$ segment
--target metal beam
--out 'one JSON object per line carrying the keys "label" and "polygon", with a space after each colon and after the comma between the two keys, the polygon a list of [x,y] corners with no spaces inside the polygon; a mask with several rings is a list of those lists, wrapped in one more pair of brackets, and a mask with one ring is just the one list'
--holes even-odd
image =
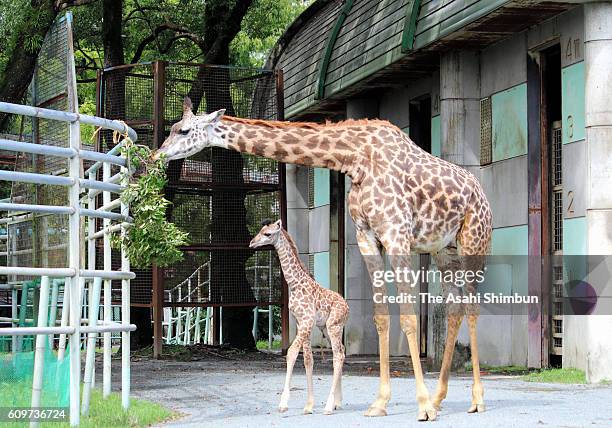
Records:
{"label": "metal beam", "polygon": [[315,93],[315,99],[323,99],[325,96],[325,82],[331,56],[339,33],[353,5],[353,0],[345,0],[344,4],[338,16],[327,42],[322,62],[319,71],[319,75],[317,85],[317,89]]}
{"label": "metal beam", "polygon": [[406,14],[402,36],[401,53],[407,53],[412,51],[414,45],[414,41],[416,26],[421,4],[421,0],[410,0],[406,7]]}

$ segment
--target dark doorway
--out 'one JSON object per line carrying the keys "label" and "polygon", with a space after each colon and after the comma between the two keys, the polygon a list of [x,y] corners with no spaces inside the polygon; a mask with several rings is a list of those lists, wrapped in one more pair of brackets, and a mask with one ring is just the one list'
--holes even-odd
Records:
{"label": "dark doorway", "polygon": [[556,44],[542,51],[540,55],[542,83],[542,148],[543,166],[542,171],[543,237],[542,254],[551,261],[543,275],[543,286],[546,294],[550,296],[548,302],[544,302],[549,309],[550,316],[543,319],[543,330],[549,332],[544,335],[544,343],[549,342],[543,352],[548,352],[549,366],[562,366],[563,336],[563,318],[561,309],[562,305],[563,267],[562,263],[563,209],[562,154],[561,106],[562,102],[561,75],[561,56],[560,45]]}
{"label": "dark doorway", "polygon": [[431,97],[428,95],[410,101],[409,108],[409,136],[411,140],[428,153],[431,153]]}
{"label": "dark doorway", "polygon": [[[410,101],[409,108],[409,136],[411,140],[428,153],[431,153],[431,97],[427,95]],[[420,352],[422,358],[427,356],[428,306],[428,303],[421,303],[419,308]],[[428,269],[431,262],[431,258],[429,254],[421,254],[419,257],[419,270]],[[420,293],[426,293],[428,289],[428,282],[422,281],[420,285]]]}

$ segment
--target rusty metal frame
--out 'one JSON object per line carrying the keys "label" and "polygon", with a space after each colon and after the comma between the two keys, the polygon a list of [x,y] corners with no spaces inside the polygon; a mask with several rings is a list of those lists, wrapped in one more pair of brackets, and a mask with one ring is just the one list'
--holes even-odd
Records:
{"label": "rusty metal frame", "polygon": [[[164,115],[166,65],[170,64],[164,60],[144,63],[119,65],[115,67],[109,67],[99,71],[96,81],[97,101],[97,113],[103,115],[104,107],[105,85],[104,73],[116,70],[128,70],[144,65],[152,65],[152,76],[129,73],[125,74],[152,78],[154,87],[153,120],[126,120],[126,124],[139,125],[151,125],[153,129],[153,145],[158,148],[163,141],[166,123]],[[261,191],[265,193],[272,192],[280,192],[280,214],[283,225],[287,223],[285,164],[279,162],[278,167],[279,180],[278,184],[253,185],[248,183],[239,186],[220,183],[195,183],[184,181],[173,182],[167,185],[167,190],[185,189],[185,185],[199,195],[215,190],[227,190],[243,192]],[[180,307],[213,307],[213,342],[218,344],[220,312],[220,307],[251,307],[269,305],[281,305],[282,350],[284,355],[289,347],[289,321],[287,284],[281,270],[281,300],[270,302],[256,302],[229,304],[225,303],[181,302]],[[153,266],[152,273],[152,299],[150,304],[132,303],[132,307],[151,307],[153,312],[154,358],[160,358],[162,351],[163,321],[163,308],[179,306],[176,302],[165,302],[163,269]],[[283,72],[277,69],[274,73],[276,93],[277,115],[278,120],[284,120]],[[248,244],[211,244],[184,246],[183,251],[198,250],[206,251],[224,249],[248,249]],[[220,66],[196,63],[172,62],[173,65],[182,65],[198,67],[223,68],[239,68],[241,67]],[[101,139],[98,135],[98,146]],[[271,248],[261,248],[266,251]]]}

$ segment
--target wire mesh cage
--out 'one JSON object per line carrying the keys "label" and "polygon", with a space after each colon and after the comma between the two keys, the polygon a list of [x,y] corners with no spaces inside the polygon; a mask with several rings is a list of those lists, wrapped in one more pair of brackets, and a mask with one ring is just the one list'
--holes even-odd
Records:
{"label": "wire mesh cage", "polygon": [[[52,268],[67,264],[67,243],[68,215],[34,213],[13,213],[6,226],[6,265],[11,266],[26,266]],[[63,111],[69,111],[71,107],[69,103],[69,24],[64,16],[56,21],[44,40],[24,102],[29,105]],[[14,115],[9,122],[8,132],[2,138],[55,147],[68,147],[69,135],[69,127],[68,123],[39,118]],[[11,187],[10,203],[65,206],[68,202],[68,191],[65,187],[19,182],[14,182]],[[68,160],[60,157],[25,153],[3,152],[2,157],[11,158],[6,167],[16,172],[37,173],[64,176],[68,174]]]}
{"label": "wire mesh cage", "polygon": [[[189,234],[190,244],[184,248],[184,261],[163,269],[158,278],[163,281],[165,305],[176,305],[180,302],[205,305],[236,305],[255,306],[262,303],[281,302],[282,279],[276,254],[269,249],[254,251],[248,248],[249,241],[259,230],[262,219],[279,219],[283,210],[281,168],[276,161],[216,148],[208,148],[189,158],[169,163],[166,196],[172,203],[167,213],[168,219]],[[275,72],[257,69],[184,63],[160,62],[122,66],[104,70],[99,80],[102,104],[98,113],[110,118],[123,120],[138,132],[140,143],[156,149],[169,133],[171,126],[182,118],[184,97],[190,97],[196,115],[225,108],[226,114],[239,117],[274,120],[278,118],[277,77]],[[132,282],[132,302],[140,304],[152,303],[153,276],[151,271],[140,271]],[[99,136],[101,147],[113,145],[109,134]]]}

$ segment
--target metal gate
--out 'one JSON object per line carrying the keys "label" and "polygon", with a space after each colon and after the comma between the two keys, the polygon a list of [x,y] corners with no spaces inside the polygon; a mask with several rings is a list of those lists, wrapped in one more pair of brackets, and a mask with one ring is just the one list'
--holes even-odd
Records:
{"label": "metal gate", "polygon": [[551,353],[555,355],[562,355],[563,345],[563,266],[562,258],[563,252],[563,193],[562,170],[562,134],[561,121],[557,121],[553,123],[550,134],[551,136],[551,175],[550,179],[551,185],[551,216],[552,248],[552,308]]}

